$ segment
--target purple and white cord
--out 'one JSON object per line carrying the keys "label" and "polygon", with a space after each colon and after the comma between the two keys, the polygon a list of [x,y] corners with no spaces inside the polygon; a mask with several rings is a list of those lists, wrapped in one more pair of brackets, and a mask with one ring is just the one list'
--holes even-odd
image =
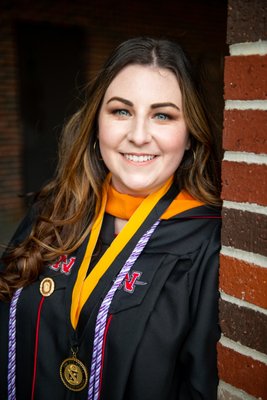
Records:
{"label": "purple and white cord", "polygon": [[8,400],[16,400],[16,319],[17,303],[22,290],[22,287],[15,292],[10,304],[9,317],[9,330],[8,353],[8,375],[7,379],[8,385]]}
{"label": "purple and white cord", "polygon": [[94,339],[92,359],[88,394],[88,400],[98,400],[100,392],[100,383],[102,360],[102,352],[104,336],[109,308],[115,293],[120,286],[135,262],[140,255],[160,221],[158,220],[153,225],[140,239],[119,273],[116,278],[114,283],[102,302],[97,316]]}

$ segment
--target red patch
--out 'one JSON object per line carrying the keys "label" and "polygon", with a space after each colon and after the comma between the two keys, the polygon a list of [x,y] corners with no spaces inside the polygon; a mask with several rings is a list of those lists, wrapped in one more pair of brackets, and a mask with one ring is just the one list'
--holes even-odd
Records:
{"label": "red patch", "polygon": [[147,283],[139,280],[142,274],[142,272],[133,271],[131,274],[127,273],[125,279],[123,283],[123,288],[125,292],[129,293],[133,293],[135,289],[136,285],[146,285]]}
{"label": "red patch", "polygon": [[76,257],[73,257],[67,258],[67,255],[61,255],[59,259],[55,264],[49,266],[49,268],[55,271],[59,271],[66,275],[69,275],[74,264],[76,259]]}

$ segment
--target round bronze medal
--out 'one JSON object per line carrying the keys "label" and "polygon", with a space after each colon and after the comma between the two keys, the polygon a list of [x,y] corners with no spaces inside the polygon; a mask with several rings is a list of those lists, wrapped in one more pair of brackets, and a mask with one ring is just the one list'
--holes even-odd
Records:
{"label": "round bronze medal", "polygon": [[66,358],[62,363],[60,367],[60,376],[63,383],[67,388],[73,391],[79,391],[83,390],[86,386],[88,382],[88,374],[87,369],[81,361],[75,357]]}
{"label": "round bronze medal", "polygon": [[44,297],[48,297],[49,296],[53,293],[55,288],[55,284],[52,278],[47,277],[43,279],[40,284],[40,292]]}

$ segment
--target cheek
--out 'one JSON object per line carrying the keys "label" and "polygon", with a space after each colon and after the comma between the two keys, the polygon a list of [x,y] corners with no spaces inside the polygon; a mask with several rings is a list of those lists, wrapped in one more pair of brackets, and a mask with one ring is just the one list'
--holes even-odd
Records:
{"label": "cheek", "polygon": [[102,147],[109,146],[112,142],[113,137],[111,129],[108,128],[108,124],[104,122],[100,122],[98,128],[98,136],[100,148]]}
{"label": "cheek", "polygon": [[112,121],[103,121],[99,123],[98,130],[98,137],[100,145],[101,147],[101,144],[106,145],[110,147],[114,147],[115,145],[119,143],[123,136],[124,132],[124,131],[121,126],[115,125],[117,124],[112,123]]}
{"label": "cheek", "polygon": [[162,143],[165,149],[165,152],[167,152],[173,155],[182,154],[183,154],[186,149],[188,148],[189,138],[187,132],[178,132],[180,133],[175,132],[174,134],[168,137],[168,141],[165,136],[165,139]]}

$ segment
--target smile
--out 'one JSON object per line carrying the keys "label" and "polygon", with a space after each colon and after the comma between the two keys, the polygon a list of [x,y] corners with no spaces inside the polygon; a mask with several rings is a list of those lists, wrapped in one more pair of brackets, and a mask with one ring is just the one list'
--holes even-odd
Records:
{"label": "smile", "polygon": [[145,155],[127,154],[123,154],[123,155],[127,160],[135,162],[141,162],[139,163],[150,161],[152,160],[157,156],[153,155]]}

